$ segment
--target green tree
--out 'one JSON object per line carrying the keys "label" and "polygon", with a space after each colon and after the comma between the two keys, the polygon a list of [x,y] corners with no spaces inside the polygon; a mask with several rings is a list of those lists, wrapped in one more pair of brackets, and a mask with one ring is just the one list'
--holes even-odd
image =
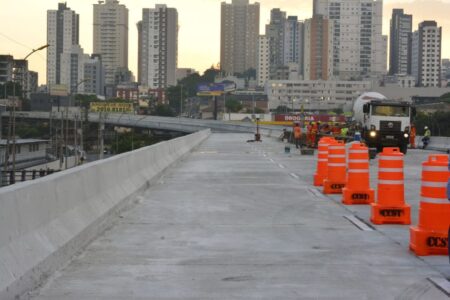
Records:
{"label": "green tree", "polygon": [[207,69],[201,77],[202,83],[213,83],[216,77],[220,72],[221,71],[217,69],[213,66],[210,67],[212,68]]}
{"label": "green tree", "polygon": [[89,108],[91,102],[95,102],[99,101],[99,100],[96,95],[90,95],[80,94],[76,94],[75,97],[75,105],[77,106],[81,105],[82,107]]}
{"label": "green tree", "polygon": [[227,99],[225,105],[228,112],[236,113],[242,110],[243,106],[238,100],[231,98],[232,99]]}
{"label": "green tree", "polygon": [[155,107],[154,111],[151,112],[151,115],[159,116],[174,117],[175,115],[175,113],[173,109],[168,105],[159,104]]}

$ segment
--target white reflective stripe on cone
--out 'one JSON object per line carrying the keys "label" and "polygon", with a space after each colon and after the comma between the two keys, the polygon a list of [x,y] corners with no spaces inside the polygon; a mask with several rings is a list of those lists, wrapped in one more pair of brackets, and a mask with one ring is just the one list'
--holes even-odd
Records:
{"label": "white reflective stripe on cone", "polygon": [[397,185],[404,184],[404,180],[380,180],[379,179],[378,184],[391,185]]}
{"label": "white reflective stripe on cone", "polygon": [[346,164],[344,163],[330,163],[329,162],[328,167],[346,167]]}
{"label": "white reflective stripe on cone", "polygon": [[362,154],[368,153],[368,150],[349,150],[349,153]]}
{"label": "white reflective stripe on cone", "polygon": [[403,157],[402,156],[398,157],[392,156],[380,156],[380,160],[391,161],[399,161],[403,160]]}
{"label": "white reflective stripe on cone", "polygon": [[329,146],[328,149],[337,150],[345,149],[345,146]]}
{"label": "white reflective stripe on cone", "polygon": [[379,168],[378,172],[389,173],[394,173],[403,172],[403,168]]}
{"label": "white reflective stripe on cone", "polygon": [[318,151],[318,154],[328,154],[328,151]]}
{"label": "white reflective stripe on cone", "polygon": [[443,167],[445,166],[425,166],[421,169],[424,171],[437,172],[446,172],[448,171],[448,167],[447,166]]}
{"label": "white reflective stripe on cone", "polygon": [[423,181],[422,183],[422,187],[430,187],[441,188],[445,188],[447,187],[447,183],[449,182],[445,181],[447,182],[437,182]]}
{"label": "white reflective stripe on cone", "polygon": [[328,159],[318,159],[319,162],[328,162]]}
{"label": "white reflective stripe on cone", "polygon": [[367,169],[350,169],[349,168],[348,173],[369,173],[369,170]]}
{"label": "white reflective stripe on cone", "polygon": [[328,155],[329,158],[346,158],[346,155]]}
{"label": "white reflective stripe on cone", "polygon": [[450,204],[449,200],[445,198],[437,198],[421,197],[421,202],[431,203],[440,204]]}
{"label": "white reflective stripe on cone", "polygon": [[367,159],[349,159],[348,162],[351,163],[367,163],[370,161]]}

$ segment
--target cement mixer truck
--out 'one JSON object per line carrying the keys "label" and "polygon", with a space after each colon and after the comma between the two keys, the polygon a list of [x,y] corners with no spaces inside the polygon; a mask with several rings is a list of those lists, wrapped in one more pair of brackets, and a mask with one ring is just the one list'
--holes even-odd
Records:
{"label": "cement mixer truck", "polygon": [[365,143],[371,148],[375,148],[380,152],[385,147],[399,147],[402,152],[406,154],[408,146],[412,118],[415,116],[415,110],[411,102],[392,100],[388,99],[381,94],[374,92],[368,92],[363,94],[355,101],[353,111],[355,124],[360,128],[362,137]]}

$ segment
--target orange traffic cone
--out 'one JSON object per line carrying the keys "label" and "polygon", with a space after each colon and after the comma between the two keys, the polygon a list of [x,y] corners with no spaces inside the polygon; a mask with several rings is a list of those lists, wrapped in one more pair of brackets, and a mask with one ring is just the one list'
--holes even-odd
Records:
{"label": "orange traffic cone", "polygon": [[318,154],[317,169],[315,174],[314,175],[314,186],[322,186],[324,180],[327,176],[328,162],[328,146],[332,140],[333,142],[334,140],[335,139],[328,137],[325,137],[321,138],[318,144]]}
{"label": "orange traffic cone", "polygon": [[327,177],[323,183],[324,188],[323,193],[326,194],[340,194],[345,186],[346,180],[346,152],[345,145],[343,141],[331,141],[328,147],[328,154]]}
{"label": "orange traffic cone", "polygon": [[450,225],[450,202],[447,198],[447,184],[450,174],[448,167],[448,159],[447,155],[430,155],[428,161],[423,163],[422,176],[421,197],[418,227],[410,227],[410,249],[420,256],[431,255],[448,255],[448,239],[447,232]]}
{"label": "orange traffic cone", "polygon": [[384,148],[379,158],[378,181],[377,202],[371,204],[371,222],[375,224],[399,224],[410,225],[410,206],[405,203],[404,196],[403,152],[402,154],[399,148]]}
{"label": "orange traffic cone", "polygon": [[346,187],[343,190],[342,202],[348,205],[369,204],[374,201],[374,190],[370,188],[369,160],[369,154],[368,149],[364,144],[358,143],[352,145],[348,151],[349,155],[348,164],[348,171]]}

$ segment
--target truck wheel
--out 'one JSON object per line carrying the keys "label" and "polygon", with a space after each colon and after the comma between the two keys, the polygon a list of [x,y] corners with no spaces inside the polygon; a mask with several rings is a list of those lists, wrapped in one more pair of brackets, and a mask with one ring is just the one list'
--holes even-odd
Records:
{"label": "truck wheel", "polygon": [[406,155],[407,154],[407,150],[408,148],[407,144],[402,144],[404,145],[400,145],[400,151],[404,154]]}

